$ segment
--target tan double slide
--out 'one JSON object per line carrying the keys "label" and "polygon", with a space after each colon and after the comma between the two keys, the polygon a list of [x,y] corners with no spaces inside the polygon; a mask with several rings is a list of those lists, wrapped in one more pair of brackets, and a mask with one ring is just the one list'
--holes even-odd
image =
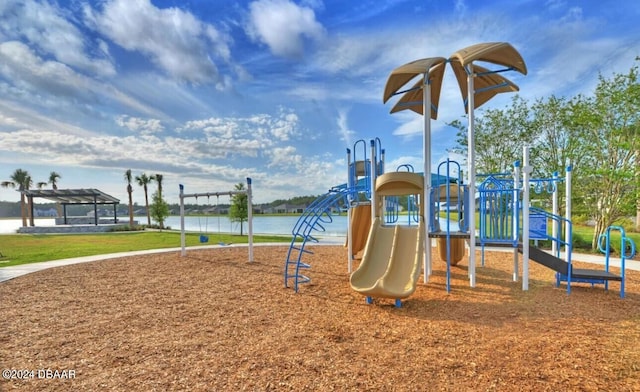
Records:
{"label": "tan double slide", "polygon": [[378,217],[371,228],[361,263],[356,271],[351,275],[350,282],[353,289],[367,296],[397,299],[408,298],[415,290],[417,281],[421,272],[421,264],[423,255],[424,233],[423,222],[416,226],[383,226]]}

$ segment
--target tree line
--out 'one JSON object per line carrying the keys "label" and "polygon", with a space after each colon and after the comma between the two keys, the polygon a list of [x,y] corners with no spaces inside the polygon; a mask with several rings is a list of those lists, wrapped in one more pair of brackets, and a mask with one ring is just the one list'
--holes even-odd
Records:
{"label": "tree line", "polygon": [[[625,74],[616,73],[610,78],[600,77],[592,95],[581,94],[570,98],[552,96],[529,102],[516,95],[506,108],[485,110],[475,121],[476,169],[478,173],[499,173],[512,171],[514,161],[521,159],[523,146],[529,146],[532,166],[536,177],[548,178],[556,171],[562,176],[569,165],[572,171],[572,208],[575,215],[595,222],[591,248],[596,249],[599,236],[609,226],[626,217],[636,215],[635,230],[640,231],[640,88],[638,77],[639,70],[637,63]],[[458,120],[448,124],[458,129],[455,152],[467,154],[467,126]],[[561,195],[565,192],[561,186]]]}

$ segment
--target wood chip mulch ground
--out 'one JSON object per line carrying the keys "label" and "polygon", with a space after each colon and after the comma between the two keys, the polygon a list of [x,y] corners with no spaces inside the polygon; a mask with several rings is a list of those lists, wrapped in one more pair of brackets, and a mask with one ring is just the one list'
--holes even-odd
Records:
{"label": "wood chip mulch ground", "polygon": [[452,269],[452,291],[445,292],[445,264],[436,258],[429,284],[420,283],[414,295],[396,309],[392,300],[377,300],[372,306],[350,288],[346,264],[346,250],[339,246],[316,246],[314,255],[305,255],[313,282],[302,286],[299,293],[284,288],[283,267],[287,246],[264,246],[255,248],[255,263],[247,263],[246,248],[224,248],[190,251],[186,257],[171,253],[108,260],[51,269],[0,283],[0,367],[36,372],[25,380],[0,380],[1,391],[530,391],[640,391],[640,272],[628,271],[626,299],[619,298],[619,283],[612,283],[606,292],[602,286],[574,285],[570,296],[563,285],[556,289],[553,272],[531,262],[529,291],[523,293],[520,282],[511,282],[512,254],[503,252],[489,253],[485,267],[477,268],[477,287],[469,288],[466,259]]}

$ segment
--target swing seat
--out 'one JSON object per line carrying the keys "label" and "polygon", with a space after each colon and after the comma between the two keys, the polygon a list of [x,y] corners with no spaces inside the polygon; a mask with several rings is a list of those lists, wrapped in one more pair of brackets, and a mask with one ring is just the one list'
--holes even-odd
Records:
{"label": "swing seat", "polygon": [[209,241],[209,237],[207,235],[201,234],[199,238],[201,244],[202,243],[207,243]]}

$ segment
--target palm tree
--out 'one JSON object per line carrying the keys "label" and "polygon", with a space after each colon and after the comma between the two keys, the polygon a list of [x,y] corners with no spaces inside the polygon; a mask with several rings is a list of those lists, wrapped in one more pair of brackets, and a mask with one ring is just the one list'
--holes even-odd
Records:
{"label": "palm tree", "polygon": [[[60,174],[54,171],[50,172],[48,183],[51,184],[53,190],[57,190],[58,188],[57,183],[58,185],[58,181],[61,177]],[[58,217],[62,216],[62,207],[59,202],[58,204],[57,202],[56,207]]]}
{"label": "palm tree", "polygon": [[148,197],[148,185],[153,181],[154,177],[152,176],[147,176],[144,172],[140,175],[135,177],[135,179],[139,186],[142,186],[144,190],[145,198],[145,202],[148,221],[148,226],[152,225],[151,224]]}
{"label": "palm tree", "polygon": [[[51,171],[49,177],[48,182],[41,182],[37,183],[37,185],[38,189],[42,189],[44,187],[49,184],[51,184],[53,190],[58,190],[57,183],[61,176],[60,174],[54,171]],[[62,215],[61,206],[59,203],[56,203],[57,216],[59,217]]]}
{"label": "palm tree", "polygon": [[27,171],[21,169],[17,169],[12,175],[10,180],[0,183],[0,186],[7,188],[16,188],[20,191],[21,195],[21,214],[23,228],[27,226],[27,219],[29,211],[26,205],[24,191],[28,190],[32,184],[32,180],[31,177]]}
{"label": "palm tree", "polygon": [[[151,179],[156,181],[157,182],[158,192],[158,200],[162,200],[162,187],[163,175],[161,174],[156,174],[151,177]],[[161,229],[163,229],[163,222],[159,222],[160,228]]]}
{"label": "palm tree", "polygon": [[152,176],[152,179],[156,181],[158,186],[158,194],[161,199],[162,197],[162,187],[163,175],[161,174],[154,174],[156,175]]}
{"label": "palm tree", "polygon": [[129,203],[129,225],[132,230],[134,226],[134,224],[133,203],[132,198],[132,194],[133,190],[132,185],[133,178],[132,173],[130,169],[128,169],[125,173],[124,177],[126,182],[127,182],[127,188]]}

